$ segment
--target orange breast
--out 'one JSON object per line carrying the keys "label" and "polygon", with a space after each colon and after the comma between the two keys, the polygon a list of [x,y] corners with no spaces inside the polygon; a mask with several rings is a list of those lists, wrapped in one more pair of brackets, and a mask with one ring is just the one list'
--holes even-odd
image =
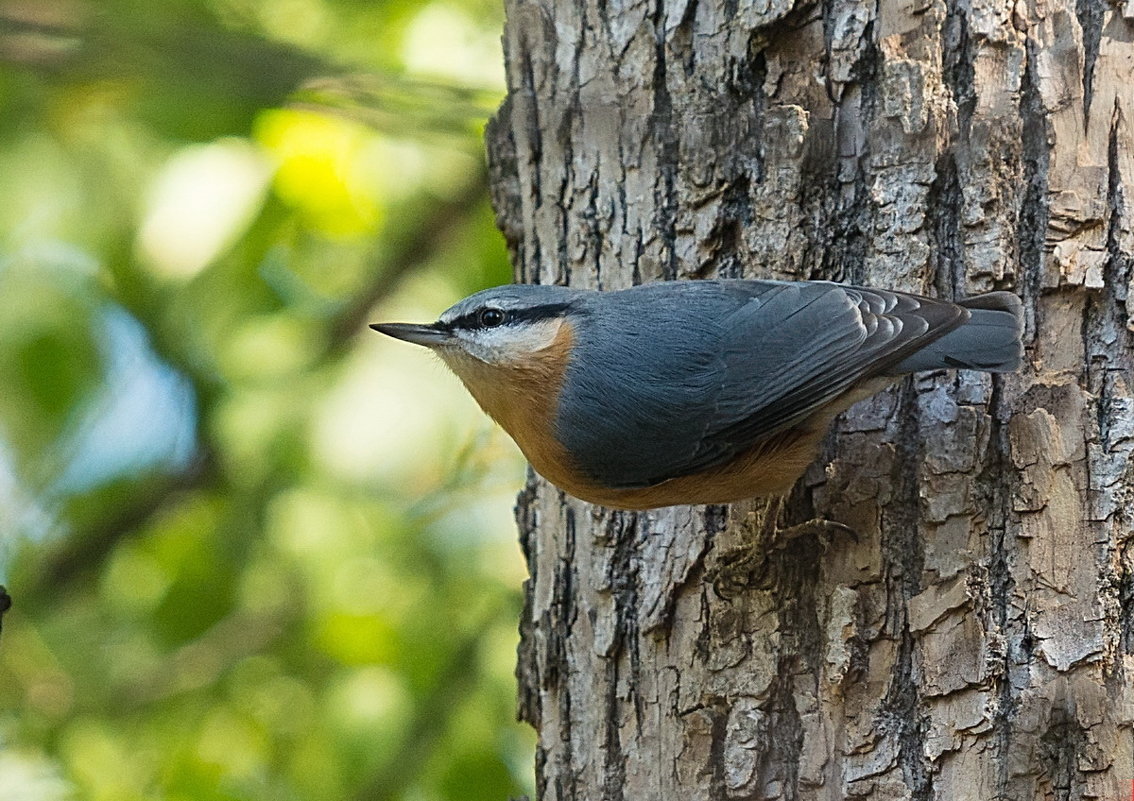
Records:
{"label": "orange breast", "polygon": [[582,499],[607,506],[626,509],[646,509],[679,504],[714,504],[729,503],[761,496],[786,494],[813,459],[817,445],[824,432],[795,429],[756,444],[734,460],[698,473],[674,478],[648,487],[635,489],[583,488],[578,492],[567,489]]}
{"label": "orange breast", "polygon": [[560,488],[585,501],[621,509],[645,509],[671,505],[728,503],[757,497],[787,493],[813,459],[819,443],[833,417],[857,399],[872,394],[893,379],[852,392],[797,427],[756,444],[730,462],[695,474],[674,478],[649,487],[633,489],[614,489],[597,484],[580,473],[566,450],[555,437],[557,405],[574,336],[569,323],[563,321],[551,345],[514,366],[489,365],[469,357],[451,365],[483,410],[506,430],[538,473]]}
{"label": "orange breast", "polygon": [[573,339],[572,325],[562,320],[551,346],[532,354],[521,362],[507,365],[490,365],[470,357],[450,364],[481,408],[511,436],[536,471],[554,484],[580,497],[588,484],[572,466],[570,456],[554,435],[557,411],[557,402],[563,382]]}

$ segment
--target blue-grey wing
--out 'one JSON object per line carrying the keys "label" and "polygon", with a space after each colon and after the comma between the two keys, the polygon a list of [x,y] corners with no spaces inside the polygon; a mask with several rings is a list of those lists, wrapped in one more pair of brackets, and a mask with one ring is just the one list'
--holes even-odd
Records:
{"label": "blue-grey wing", "polygon": [[649,485],[726,463],[773,433],[791,428],[869,377],[883,374],[907,356],[961,324],[969,314],[953,304],[906,294],[820,282],[733,281],[692,283],[700,289],[655,297],[653,306],[641,310],[629,338],[614,332],[601,338],[602,370],[573,370],[572,379],[585,372],[597,382],[599,375],[620,377],[586,389],[592,405],[575,406],[578,411],[593,411],[596,401],[604,410],[588,434],[575,428],[582,421],[560,413],[560,429],[584,470],[605,486],[630,488]]}
{"label": "blue-grey wing", "polygon": [[818,282],[788,284],[779,292],[765,298],[758,308],[742,307],[726,322],[725,376],[718,399],[716,423],[706,434],[706,446],[727,448],[734,440],[745,447],[762,438],[800,422],[865,379],[884,374],[903,359],[962,324],[970,314],[956,304],[904,293]]}
{"label": "blue-grey wing", "polygon": [[759,294],[763,287],[755,286],[743,291],[729,282],[696,281],[642,286],[621,292],[588,294],[575,313],[582,315],[559,404],[556,435],[586,475],[606,487],[642,487],[684,472],[712,423],[724,367],[721,345],[725,331],[720,322]]}

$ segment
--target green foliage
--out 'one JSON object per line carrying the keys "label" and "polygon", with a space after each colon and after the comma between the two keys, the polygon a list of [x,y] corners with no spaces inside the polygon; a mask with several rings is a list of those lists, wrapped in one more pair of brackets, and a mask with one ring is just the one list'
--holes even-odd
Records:
{"label": "green foliage", "polygon": [[213,799],[503,799],[531,791],[529,732],[513,722],[515,625],[523,570],[510,511],[524,468],[515,451],[428,355],[365,330],[372,319],[426,319],[466,293],[510,279],[507,260],[488,205],[479,130],[500,95],[499,8],[481,0],[288,0],[98,0],[0,2],[0,342],[0,578],[15,599],[0,640],[0,792],[5,798],[206,801]]}

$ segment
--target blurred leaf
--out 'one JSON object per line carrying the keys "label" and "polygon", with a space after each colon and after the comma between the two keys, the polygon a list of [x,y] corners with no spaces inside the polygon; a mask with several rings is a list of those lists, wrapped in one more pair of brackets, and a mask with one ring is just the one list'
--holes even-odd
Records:
{"label": "blurred leaf", "polygon": [[332,801],[348,798],[500,799],[531,791],[532,735],[513,722],[512,656],[522,565],[511,522],[512,496],[522,468],[514,447],[491,435],[475,405],[427,355],[381,341],[364,327],[371,319],[434,315],[462,295],[509,278],[510,268],[489,207],[479,128],[497,100],[499,6],[484,0],[0,0],[0,225],[0,577],[16,599],[0,643],[0,796],[41,798]]}
{"label": "blurred leaf", "polygon": [[[0,297],[4,311],[0,316],[0,375],[5,377],[0,395],[0,422],[5,440],[15,451],[18,461],[26,466],[31,462],[39,463],[62,435],[101,378],[103,357],[92,334],[94,327],[90,300],[47,270],[9,268],[0,272]],[[57,465],[33,468],[36,473]],[[42,482],[46,476],[40,475],[34,478]]]}
{"label": "blurred leaf", "polygon": [[281,104],[303,81],[318,73],[335,71],[318,57],[255,35],[222,28],[202,4],[170,2],[112,9],[49,1],[39,8],[20,6],[0,11],[0,54],[13,66],[29,72],[40,81],[49,103],[62,104],[75,88],[90,88],[116,104],[127,104],[132,113],[162,135],[177,139],[206,140],[229,134],[247,133],[258,109]]}

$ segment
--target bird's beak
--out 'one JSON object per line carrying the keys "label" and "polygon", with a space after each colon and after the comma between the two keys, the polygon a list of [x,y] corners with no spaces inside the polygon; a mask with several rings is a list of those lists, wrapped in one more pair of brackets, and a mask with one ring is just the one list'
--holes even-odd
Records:
{"label": "bird's beak", "polygon": [[380,323],[382,324],[371,324],[370,328],[381,333],[398,339],[432,348],[451,342],[453,338],[450,332],[434,324]]}

